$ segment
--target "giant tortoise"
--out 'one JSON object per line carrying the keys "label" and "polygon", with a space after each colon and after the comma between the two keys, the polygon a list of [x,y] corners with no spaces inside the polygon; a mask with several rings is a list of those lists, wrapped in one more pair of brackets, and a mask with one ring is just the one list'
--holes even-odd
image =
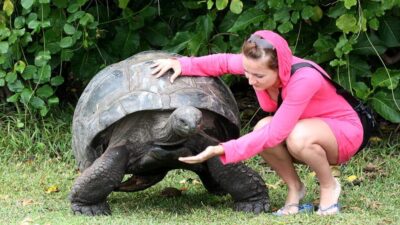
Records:
{"label": "giant tortoise", "polygon": [[[152,60],[176,56],[164,52],[153,51],[140,53],[118,63],[108,66],[97,74],[90,82],[79,99],[73,118],[73,152],[79,168],[82,173],[75,181],[70,194],[71,207],[74,214],[99,215],[106,215],[111,213],[106,197],[113,191],[133,192],[143,190],[161,181],[171,169],[186,169],[196,173],[208,191],[215,194],[230,194],[234,201],[234,210],[259,213],[269,210],[268,191],[262,178],[254,171],[241,163],[223,165],[217,157],[210,159],[202,164],[192,165],[178,161],[178,157],[195,155],[207,147],[239,136],[240,125],[237,106],[232,94],[220,79],[203,77],[180,77],[172,85],[169,81],[170,73],[158,79],[151,75]],[[123,182],[125,175],[131,176]]]}

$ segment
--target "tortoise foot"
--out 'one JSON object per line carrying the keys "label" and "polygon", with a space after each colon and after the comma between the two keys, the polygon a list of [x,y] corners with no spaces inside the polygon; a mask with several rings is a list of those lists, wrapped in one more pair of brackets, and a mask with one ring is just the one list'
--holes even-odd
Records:
{"label": "tortoise foot", "polygon": [[249,212],[257,214],[264,212],[268,212],[270,207],[270,206],[268,201],[264,199],[265,200],[253,201],[247,201],[235,202],[234,209],[236,211]]}
{"label": "tortoise foot", "polygon": [[97,204],[91,205],[86,205],[82,203],[72,203],[71,208],[74,214],[77,215],[97,216],[104,215],[111,215],[111,210],[107,202],[102,202]]}

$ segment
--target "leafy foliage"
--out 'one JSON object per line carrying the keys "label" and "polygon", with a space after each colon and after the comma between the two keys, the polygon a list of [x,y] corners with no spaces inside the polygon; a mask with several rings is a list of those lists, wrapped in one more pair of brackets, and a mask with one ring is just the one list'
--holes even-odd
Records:
{"label": "leafy foliage", "polygon": [[[52,105],[59,103],[61,96],[76,89],[59,88],[74,82],[85,84],[101,69],[110,64],[128,57],[137,52],[152,49],[161,49],[185,55],[200,55],[223,52],[239,52],[243,40],[256,30],[269,29],[279,32],[287,39],[296,56],[312,59],[326,68],[338,82],[368,103],[384,118],[392,122],[400,123],[400,90],[399,85],[400,37],[399,0],[386,1],[328,0],[263,0],[259,1],[225,0],[144,1],[116,0],[112,1],[64,0],[4,0],[0,18],[0,87],[5,86],[13,93],[6,101],[22,105],[31,110],[38,110],[41,115],[46,115]],[[227,76],[226,82],[234,82],[234,78]]]}

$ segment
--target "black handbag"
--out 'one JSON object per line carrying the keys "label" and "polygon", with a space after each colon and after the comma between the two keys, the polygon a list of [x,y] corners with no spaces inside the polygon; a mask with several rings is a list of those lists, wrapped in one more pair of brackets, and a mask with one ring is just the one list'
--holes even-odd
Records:
{"label": "black handbag", "polygon": [[[293,64],[291,68],[291,75],[295,74],[295,71],[301,68],[306,67],[314,68],[316,70],[330,83],[336,88],[336,92],[344,98],[352,107],[357,113],[359,117],[363,127],[364,134],[362,143],[357,152],[363,149],[367,144],[371,136],[377,128],[377,125],[373,113],[372,109],[367,106],[361,101],[355,97],[348,91],[340,85],[325,75],[317,68],[311,64],[306,62],[301,63]],[[281,90],[279,90],[278,101],[278,108],[282,102]]]}

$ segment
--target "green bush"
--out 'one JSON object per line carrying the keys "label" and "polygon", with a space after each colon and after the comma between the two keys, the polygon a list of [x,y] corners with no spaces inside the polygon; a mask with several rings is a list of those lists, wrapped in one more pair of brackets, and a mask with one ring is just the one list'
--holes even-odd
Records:
{"label": "green bush", "polygon": [[274,30],[282,34],[288,41],[295,55],[314,60],[324,66],[335,79],[361,99],[371,105],[377,113],[387,120],[396,123],[400,123],[400,90],[398,86],[400,78],[399,62],[400,54],[400,20],[399,13],[400,0],[379,1],[369,0],[364,1],[350,0],[331,1],[327,0],[264,0],[260,1],[226,0],[149,1],[139,0],[90,1],[86,0],[24,0],[18,1],[4,0],[0,20],[0,86],[6,86],[13,93],[7,101],[38,112],[42,115],[46,115],[52,105],[60,103],[56,89],[65,82],[79,82],[85,85],[96,72],[110,64],[126,58],[135,53],[151,49],[161,49],[186,55],[200,55],[222,52],[239,52],[243,40],[251,33],[260,29]]}

